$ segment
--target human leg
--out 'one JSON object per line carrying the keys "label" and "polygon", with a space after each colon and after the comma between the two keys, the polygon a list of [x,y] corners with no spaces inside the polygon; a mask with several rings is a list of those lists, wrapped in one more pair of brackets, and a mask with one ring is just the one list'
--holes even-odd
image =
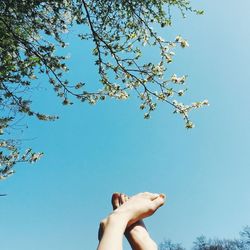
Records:
{"label": "human leg", "polygon": [[145,192],[146,193],[141,193],[131,197],[128,201],[124,203],[111,213],[106,219],[101,222],[101,228],[104,228],[104,231],[98,246],[98,250],[122,250],[122,238],[125,231],[127,227],[129,227],[136,222],[140,220],[153,214],[158,208],[164,204],[164,196],[162,195],[149,193]]}
{"label": "human leg", "polygon": [[[126,237],[130,245],[133,250],[156,250],[158,249],[157,245],[152,239],[150,236],[148,231],[143,221],[144,220],[139,220],[126,229],[125,234]],[[128,196],[124,194],[120,194],[120,205],[128,201],[129,197]],[[118,202],[112,202],[114,208],[117,203]],[[117,198],[116,197],[112,197],[112,201]]]}

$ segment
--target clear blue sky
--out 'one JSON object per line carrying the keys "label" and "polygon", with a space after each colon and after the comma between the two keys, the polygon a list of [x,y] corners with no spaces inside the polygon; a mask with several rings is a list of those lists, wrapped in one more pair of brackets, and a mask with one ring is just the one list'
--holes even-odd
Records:
{"label": "clear blue sky", "polygon": [[[39,109],[60,115],[60,120],[54,123],[30,122],[30,128],[24,134],[28,145],[45,152],[45,156],[37,165],[18,166],[16,175],[0,183],[0,193],[8,193],[7,197],[0,199],[0,219],[1,250],[88,250],[96,248],[98,223],[110,210],[110,197],[113,191],[125,192],[131,195],[140,191],[165,192],[168,197],[168,202],[156,215],[146,221],[153,237],[158,243],[167,237],[188,247],[197,236],[203,234],[209,237],[235,238],[244,225],[250,224],[250,198],[249,194],[250,160],[250,115],[249,81],[250,77],[249,62],[250,54],[249,1],[205,1],[199,2],[199,7],[205,9],[206,14],[200,17],[192,15],[184,20],[179,18],[165,35],[173,37],[179,33],[189,40],[190,48],[178,52],[172,67],[173,72],[189,75],[187,100],[198,100],[209,99],[210,107],[191,113],[197,128],[187,131],[180,117],[172,114],[170,107],[162,105],[153,115],[151,120],[145,121],[135,98],[125,102],[109,101],[93,106],[77,103],[70,107],[62,107],[51,91],[42,91],[35,104]],[[71,67],[75,69],[71,79],[94,79],[95,68],[87,64],[87,47],[75,42],[71,48]]]}

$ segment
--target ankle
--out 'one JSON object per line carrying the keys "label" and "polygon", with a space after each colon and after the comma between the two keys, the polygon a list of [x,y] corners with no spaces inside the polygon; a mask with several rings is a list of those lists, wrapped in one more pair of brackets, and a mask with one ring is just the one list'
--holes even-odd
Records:
{"label": "ankle", "polygon": [[104,229],[106,228],[110,225],[122,225],[126,227],[129,221],[128,216],[124,213],[120,213],[114,212],[112,213],[102,220],[101,219],[100,226],[100,227]]}

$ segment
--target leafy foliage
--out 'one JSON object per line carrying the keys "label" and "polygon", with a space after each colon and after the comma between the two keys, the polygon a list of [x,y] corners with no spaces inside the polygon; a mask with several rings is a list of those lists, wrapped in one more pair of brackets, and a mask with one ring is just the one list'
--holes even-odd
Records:
{"label": "leafy foliage", "polygon": [[[240,238],[231,240],[227,239],[208,239],[204,236],[199,236],[193,244],[192,250],[249,250],[250,248],[250,227],[248,227],[248,226],[244,228],[242,232],[240,232]],[[175,244],[168,240],[163,242],[162,242],[159,247],[160,250],[186,250],[179,244]]]}
{"label": "leafy foliage", "polygon": [[[35,162],[43,153],[33,153],[29,150],[22,155],[19,151],[19,147],[17,142],[4,136],[10,132],[20,118],[24,116],[32,116],[43,121],[55,121],[57,116],[43,114],[32,109],[32,100],[29,95],[35,88],[34,82],[41,75],[45,75],[56,93],[62,100],[63,105],[73,104],[72,98],[76,98],[83,102],[94,104],[98,101],[112,98],[123,100],[128,98],[135,93],[141,100],[140,108],[145,111],[144,117],[148,119],[151,113],[156,107],[158,102],[165,102],[172,106],[174,113],[178,113],[184,118],[187,129],[194,126],[188,116],[189,111],[208,104],[207,100],[186,105],[176,100],[185,94],[186,90],[183,86],[187,76],[167,75],[167,65],[173,61],[175,46],[188,47],[188,42],[179,35],[174,41],[169,41],[159,36],[157,32],[158,27],[164,28],[171,25],[171,7],[177,7],[183,16],[187,12],[202,14],[203,12],[192,9],[188,0],[165,0],[161,1],[149,0],[116,0],[112,1],[104,0],[100,1],[76,0],[6,0],[0,2],[0,105],[1,109],[0,126],[1,139],[0,144],[2,150],[0,156],[0,177],[4,178],[13,172],[12,168],[18,162],[22,161]],[[67,46],[63,35],[71,30],[70,28],[77,25],[83,26],[85,33],[79,33],[78,37],[83,40],[89,40],[93,42],[93,54],[100,78],[99,85],[96,90],[90,91],[86,88],[92,83],[79,82],[75,83],[67,80],[64,73],[69,70],[66,63],[66,57],[58,54],[55,48]],[[143,46],[156,47],[159,51],[159,60],[156,64],[150,61],[145,62],[143,50]]]}
{"label": "leafy foliage", "polygon": [[186,249],[182,247],[181,244],[177,243],[174,243],[169,240],[165,240],[165,241],[161,243],[159,247],[160,249],[161,250],[184,250]]}

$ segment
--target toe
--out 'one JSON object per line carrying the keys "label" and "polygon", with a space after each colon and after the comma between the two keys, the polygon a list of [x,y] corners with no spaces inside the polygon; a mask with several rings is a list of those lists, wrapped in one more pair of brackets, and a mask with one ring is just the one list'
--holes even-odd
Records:
{"label": "toe", "polygon": [[156,209],[162,206],[165,202],[165,195],[163,194],[159,194],[161,195],[157,195],[159,196],[152,201],[155,207],[155,209]]}
{"label": "toe", "polygon": [[126,194],[125,196],[125,201],[126,203],[129,199],[129,198]]}
{"label": "toe", "polygon": [[120,204],[119,205],[120,194],[118,193],[113,193],[112,198],[111,200],[112,204],[114,210],[118,208]]}
{"label": "toe", "polygon": [[126,202],[125,195],[126,194],[121,194],[120,197],[120,204],[122,204]]}
{"label": "toe", "polygon": [[143,195],[153,201],[155,199],[160,195],[157,193],[153,193],[146,192],[142,193],[145,194]]}

